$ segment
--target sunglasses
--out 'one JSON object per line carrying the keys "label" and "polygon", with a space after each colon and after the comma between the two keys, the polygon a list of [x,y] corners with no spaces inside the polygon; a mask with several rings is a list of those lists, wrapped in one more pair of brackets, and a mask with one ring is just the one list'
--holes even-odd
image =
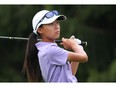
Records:
{"label": "sunglasses", "polygon": [[38,24],[44,20],[44,18],[48,18],[47,19],[51,18],[55,15],[58,16],[58,11],[54,10],[52,11],[51,11],[45,14],[42,18],[37,24],[35,28],[36,29]]}

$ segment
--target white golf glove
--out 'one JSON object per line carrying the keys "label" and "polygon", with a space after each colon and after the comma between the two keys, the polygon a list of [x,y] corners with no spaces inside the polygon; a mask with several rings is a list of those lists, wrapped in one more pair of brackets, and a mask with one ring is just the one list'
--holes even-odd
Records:
{"label": "white golf glove", "polygon": [[73,35],[69,38],[72,39],[76,40],[77,44],[81,44],[81,40],[80,40],[74,37],[76,36]]}

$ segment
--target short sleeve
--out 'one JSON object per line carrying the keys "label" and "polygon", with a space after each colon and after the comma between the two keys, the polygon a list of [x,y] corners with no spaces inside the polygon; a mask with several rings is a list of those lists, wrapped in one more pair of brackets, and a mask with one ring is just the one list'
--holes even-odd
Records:
{"label": "short sleeve", "polygon": [[64,49],[54,45],[50,46],[50,47],[48,51],[49,55],[48,53],[50,60],[50,62],[53,64],[58,65],[62,65],[66,64],[68,56],[68,51]]}

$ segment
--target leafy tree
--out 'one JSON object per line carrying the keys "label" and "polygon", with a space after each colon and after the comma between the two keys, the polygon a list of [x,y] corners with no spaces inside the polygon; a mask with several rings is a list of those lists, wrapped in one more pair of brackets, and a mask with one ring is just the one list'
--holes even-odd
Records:
{"label": "leafy tree", "polygon": [[[116,42],[115,37],[116,39],[116,25],[115,27],[116,21],[116,12],[115,10],[116,6],[114,5],[110,6],[104,5],[1,5],[0,8],[0,35],[10,36],[27,37],[32,31],[32,19],[36,12],[37,12],[43,9],[54,10],[54,9],[58,10],[61,14],[63,14],[67,16],[67,20],[61,22],[61,37],[65,37],[69,38],[71,35],[75,35],[75,36],[83,41],[87,41],[88,42],[88,46],[84,48],[88,55],[89,59],[88,63],[80,64],[77,74],[76,75],[76,76],[80,82],[85,82],[85,81],[89,82],[93,81],[96,82],[112,81],[116,81],[115,71],[116,45],[115,47]],[[11,81],[9,82],[16,81],[27,81],[24,76],[23,78],[22,72],[22,68],[25,54],[25,50],[27,41],[17,40],[12,40],[0,39],[0,47],[1,51],[0,56],[1,60],[0,65],[1,72],[0,73],[0,81]]]}

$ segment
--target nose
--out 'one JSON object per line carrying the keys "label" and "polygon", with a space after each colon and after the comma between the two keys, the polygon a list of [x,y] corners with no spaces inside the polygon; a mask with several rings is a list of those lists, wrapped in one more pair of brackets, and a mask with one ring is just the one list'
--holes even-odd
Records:
{"label": "nose", "polygon": [[55,29],[60,29],[60,27],[59,22],[55,22]]}

